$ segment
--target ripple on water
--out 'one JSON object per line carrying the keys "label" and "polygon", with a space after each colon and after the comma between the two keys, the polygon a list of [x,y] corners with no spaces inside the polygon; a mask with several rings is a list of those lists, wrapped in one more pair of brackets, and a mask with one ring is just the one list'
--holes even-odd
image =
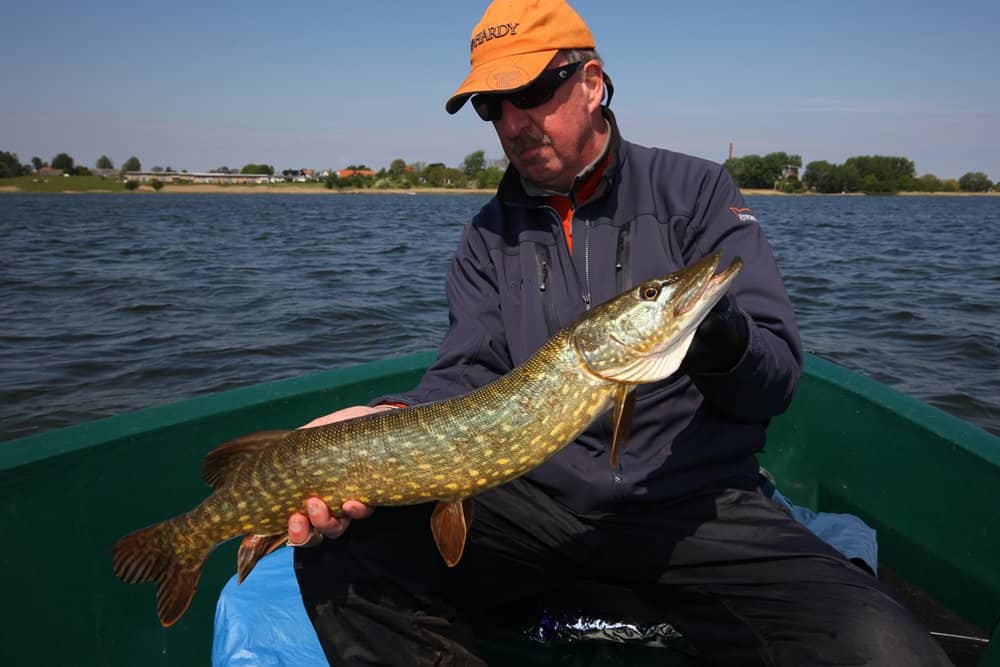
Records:
{"label": "ripple on water", "polygon": [[[5,195],[0,198],[0,226],[5,256],[0,269],[0,439],[234,387],[433,348],[448,328],[443,278],[463,226],[488,199],[482,196],[261,197],[232,195],[141,198],[114,195],[79,197]],[[969,252],[968,243],[1000,228],[1000,200],[837,197],[750,198],[750,203],[769,236],[794,304],[806,349],[920,398],[1000,434],[1000,343],[996,318],[1000,308],[1000,266],[989,252]]]}

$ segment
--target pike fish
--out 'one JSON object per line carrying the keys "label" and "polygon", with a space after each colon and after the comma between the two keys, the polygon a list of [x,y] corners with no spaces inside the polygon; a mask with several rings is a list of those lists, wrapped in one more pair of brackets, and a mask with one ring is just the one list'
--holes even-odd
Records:
{"label": "pike fish", "polygon": [[637,384],[662,380],[678,370],[698,325],[728,288],[742,266],[739,258],[718,274],[719,252],[677,272],[647,281],[594,308],[557,333],[521,365],[491,383],[456,398],[363,416],[315,428],[254,433],[226,443],[206,455],[200,477],[214,489],[202,503],[188,512],[121,537],[112,548],[113,571],[127,583],[155,581],[158,618],[165,627],[174,624],[191,604],[205,559],[219,543],[243,535],[237,558],[238,580],[242,582],[262,557],[287,541],[288,515],[304,510],[307,497],[320,497],[336,512],[350,498],[372,506],[437,502],[430,521],[435,543],[448,566],[459,563],[472,517],[472,498],[483,491],[513,479],[544,462],[584,431],[593,421],[610,410],[615,428],[610,457],[614,466],[625,425],[630,393]]}

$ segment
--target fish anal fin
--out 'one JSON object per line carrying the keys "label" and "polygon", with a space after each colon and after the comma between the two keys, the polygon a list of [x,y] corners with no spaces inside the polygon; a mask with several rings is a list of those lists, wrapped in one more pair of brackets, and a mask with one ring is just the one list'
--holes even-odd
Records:
{"label": "fish anal fin", "polygon": [[270,535],[250,534],[245,536],[238,550],[237,559],[237,566],[238,584],[242,583],[255,566],[259,560],[279,547],[287,541],[287,533]]}
{"label": "fish anal fin", "polygon": [[610,461],[612,468],[617,466],[619,449],[624,449],[627,445],[630,437],[635,404],[635,397],[634,386],[622,383],[616,389],[612,411],[613,433]]}
{"label": "fish anal fin", "polygon": [[453,567],[458,564],[463,554],[468,530],[473,518],[473,508],[474,504],[471,498],[460,500],[438,502],[431,516],[431,527],[435,542],[448,567]]}
{"label": "fish anal fin", "polygon": [[239,469],[243,464],[287,435],[292,431],[275,430],[258,432],[232,440],[218,447],[207,454],[203,460],[201,471],[201,479],[216,490],[225,483],[235,471]]}

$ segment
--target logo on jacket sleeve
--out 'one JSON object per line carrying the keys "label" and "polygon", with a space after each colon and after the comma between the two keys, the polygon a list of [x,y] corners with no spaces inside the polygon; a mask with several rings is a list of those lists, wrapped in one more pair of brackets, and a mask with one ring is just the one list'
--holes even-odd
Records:
{"label": "logo on jacket sleeve", "polygon": [[757,222],[756,217],[752,214],[752,210],[748,208],[730,207],[730,209],[740,222]]}

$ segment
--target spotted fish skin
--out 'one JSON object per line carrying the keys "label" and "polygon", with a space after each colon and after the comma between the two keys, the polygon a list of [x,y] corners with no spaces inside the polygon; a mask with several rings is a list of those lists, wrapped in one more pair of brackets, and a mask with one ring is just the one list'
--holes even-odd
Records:
{"label": "spotted fish skin", "polygon": [[373,506],[439,502],[431,526],[440,551],[450,566],[458,562],[472,515],[470,499],[482,491],[508,481],[543,463],[612,407],[619,418],[628,392],[637,384],[665,378],[677,370],[698,324],[740,271],[739,259],[717,276],[718,253],[683,270],[643,284],[595,308],[559,332],[521,365],[488,385],[453,399],[396,410],[384,411],[315,428],[257,433],[226,443],[206,456],[201,475],[214,491],[192,511],[122,537],[111,550],[115,573],[127,582],[156,581],[158,616],[165,627],[175,623],[191,602],[204,561],[215,545],[237,536],[245,536],[237,559],[241,582],[261,557],[285,542],[289,514],[303,511],[307,497],[320,497],[336,512],[347,499]]}

